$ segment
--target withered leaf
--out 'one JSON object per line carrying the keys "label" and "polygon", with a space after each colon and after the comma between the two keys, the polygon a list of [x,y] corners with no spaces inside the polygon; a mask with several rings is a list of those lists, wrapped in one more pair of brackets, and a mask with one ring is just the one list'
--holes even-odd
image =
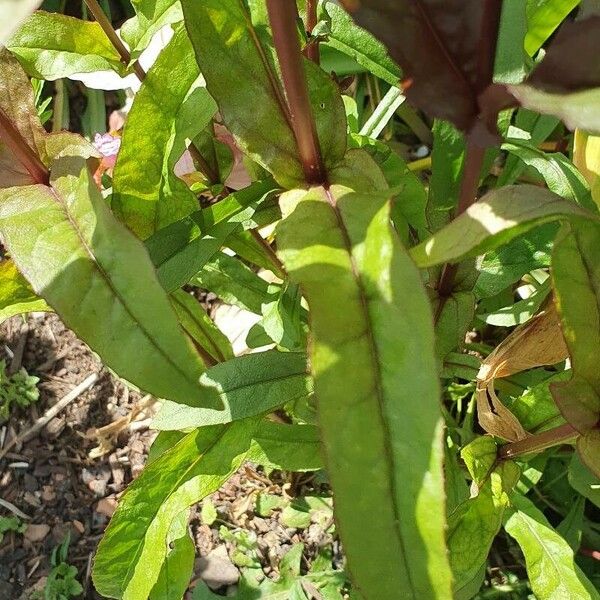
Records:
{"label": "withered leaf", "polygon": [[404,90],[409,101],[433,117],[443,118],[455,124],[459,129],[468,130],[478,115],[477,96],[491,83],[499,18],[502,3],[498,0],[487,2],[475,0],[344,0],[342,2],[353,15],[358,24],[371,32],[386,44],[392,57],[399,63],[405,75]]}
{"label": "withered leaf", "polygon": [[483,362],[477,377],[477,406],[479,423],[489,433],[510,441],[517,441],[523,439],[528,435],[515,416],[502,403],[494,392],[494,379],[504,377],[539,366],[556,364],[567,358],[569,354],[562,332],[559,316],[554,302],[552,298],[546,305],[544,310],[524,324],[516,328]]}

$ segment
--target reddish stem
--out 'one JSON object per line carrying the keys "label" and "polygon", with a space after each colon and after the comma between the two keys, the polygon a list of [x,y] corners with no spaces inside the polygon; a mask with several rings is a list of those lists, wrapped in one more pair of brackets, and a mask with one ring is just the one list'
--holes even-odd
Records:
{"label": "reddish stem", "polygon": [[49,185],[50,174],[48,169],[43,163],[37,154],[26,141],[2,109],[0,107],[0,138],[12,153],[13,153],[26,169],[37,184]]}
{"label": "reddish stem", "polygon": [[309,97],[301,50],[296,28],[298,13],[295,0],[267,0],[267,8],[273,33],[274,43],[278,58],[291,117],[292,127],[296,141],[306,181],[315,184],[322,184],[326,182],[326,174],[322,159]]}
{"label": "reddish stem", "polygon": [[[87,6],[90,11],[119,54],[122,63],[128,68],[131,61],[131,55],[129,51],[118,36],[111,23],[96,0],[85,0]],[[133,70],[140,81],[145,80],[146,72],[136,60],[133,65]]]}
{"label": "reddish stem", "polygon": [[[310,37],[317,24],[317,14],[318,0],[306,0],[306,30]],[[320,64],[319,42],[316,40],[309,40],[308,43],[304,50],[304,55],[310,60],[317,64]]]}

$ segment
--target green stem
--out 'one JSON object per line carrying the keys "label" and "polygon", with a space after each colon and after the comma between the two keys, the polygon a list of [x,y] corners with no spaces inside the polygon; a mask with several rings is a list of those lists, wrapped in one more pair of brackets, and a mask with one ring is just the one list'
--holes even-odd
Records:
{"label": "green stem", "polygon": [[498,457],[502,460],[511,459],[521,455],[528,454],[534,452],[539,452],[547,448],[565,443],[578,436],[579,432],[571,425],[567,423],[547,431],[531,436],[519,441],[506,444],[499,449]]}
{"label": "green stem", "polygon": [[37,154],[29,145],[18,130],[13,124],[4,111],[0,107],[0,138],[11,152],[12,152],[29,173],[34,181],[38,184],[49,185],[50,176],[49,171]]}
{"label": "green stem", "polygon": [[316,131],[316,127],[311,108],[303,62],[296,26],[298,15],[295,0],[267,0],[267,8],[273,35],[274,43],[278,58],[290,113],[293,132],[295,137],[306,181],[312,184],[325,184],[327,179]]}

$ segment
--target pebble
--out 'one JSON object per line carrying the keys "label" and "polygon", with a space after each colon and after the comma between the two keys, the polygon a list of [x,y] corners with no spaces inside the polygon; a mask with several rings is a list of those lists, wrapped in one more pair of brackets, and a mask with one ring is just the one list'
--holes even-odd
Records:
{"label": "pebble", "polygon": [[33,543],[42,541],[47,536],[50,531],[50,527],[46,524],[30,524],[24,533],[24,537],[29,541]]}
{"label": "pebble", "polygon": [[198,574],[210,589],[217,590],[226,586],[235,584],[239,579],[240,575],[236,566],[231,562],[225,545],[220,545],[204,557],[200,557],[196,562]]}

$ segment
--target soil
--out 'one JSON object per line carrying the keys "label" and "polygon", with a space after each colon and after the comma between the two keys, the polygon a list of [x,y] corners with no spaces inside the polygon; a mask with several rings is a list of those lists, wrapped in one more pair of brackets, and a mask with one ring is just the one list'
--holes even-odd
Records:
{"label": "soil", "polygon": [[[24,367],[29,374],[39,377],[40,400],[26,409],[14,411],[9,422],[0,426],[0,452],[18,435],[26,430],[54,404],[93,373],[98,373],[98,380],[27,441],[12,448],[0,462],[0,516],[10,516],[15,510],[26,515],[27,530],[23,533],[8,532],[0,544],[0,600],[26,600],[36,590],[42,590],[51,567],[50,558],[53,549],[70,534],[69,563],[78,568],[78,580],[84,588],[83,599],[103,598],[92,588],[91,569],[95,549],[123,491],[143,468],[149,448],[157,433],[148,428],[155,405],[152,400],[129,388],[105,368],[94,354],[55,315],[42,313],[9,319],[0,326],[0,357],[14,368]],[[313,494],[320,491],[319,484],[309,475],[274,473],[267,475],[252,465],[246,465],[210,499],[219,516],[210,527],[200,518],[200,507],[194,508],[190,528],[198,550],[194,579],[201,577],[207,581],[217,573],[213,588],[224,591],[238,580],[240,570],[230,561],[236,546],[219,534],[219,527],[226,527],[230,532],[248,531],[257,541],[256,553],[266,576],[276,577],[279,559],[295,543],[305,543],[304,564],[308,565],[321,547],[334,548],[335,562],[340,563],[339,550],[327,527],[313,523],[304,529],[287,527],[281,522],[279,512],[263,518],[254,511],[257,492],[288,496],[292,494]],[[96,430],[108,425],[112,426],[100,436]]]}

